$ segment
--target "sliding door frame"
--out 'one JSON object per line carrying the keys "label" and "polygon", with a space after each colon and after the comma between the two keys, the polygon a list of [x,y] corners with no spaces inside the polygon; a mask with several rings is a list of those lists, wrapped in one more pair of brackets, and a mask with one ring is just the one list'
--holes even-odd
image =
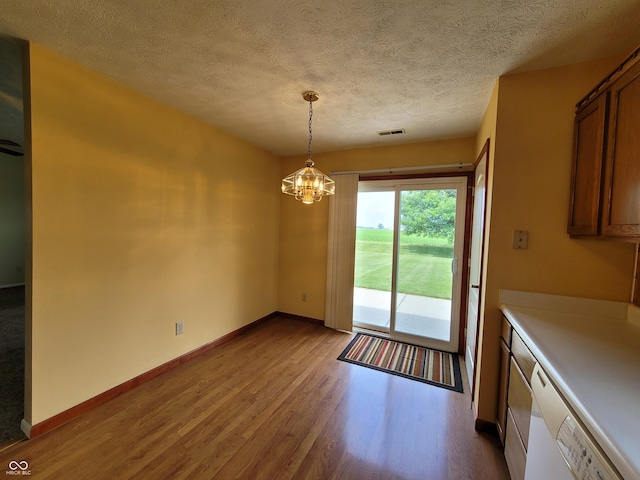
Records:
{"label": "sliding door frame", "polygon": [[[466,177],[467,181],[467,185],[462,256],[458,269],[461,274],[461,283],[460,306],[457,319],[453,318],[452,321],[458,321],[458,354],[464,355],[466,346],[464,332],[466,325],[469,282],[469,257],[471,245],[470,239],[473,197],[473,187],[474,171],[466,169],[464,170],[435,172],[429,173],[404,174],[398,175],[360,175],[360,183],[367,182],[379,182],[377,181],[397,182],[401,180],[414,180],[417,184],[422,180],[426,181],[436,178],[445,178]],[[395,303],[392,299],[392,308],[395,309]],[[396,233],[394,230],[394,237]]]}

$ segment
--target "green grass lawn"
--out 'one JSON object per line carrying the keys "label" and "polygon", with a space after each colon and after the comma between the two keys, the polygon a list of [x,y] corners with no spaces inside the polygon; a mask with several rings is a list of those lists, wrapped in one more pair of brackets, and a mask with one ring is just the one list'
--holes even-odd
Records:
{"label": "green grass lawn", "polygon": [[[450,299],[452,283],[451,262],[453,255],[453,246],[442,239],[405,235],[401,233],[400,238],[398,288],[399,293],[415,294],[437,298]],[[386,291],[391,291],[392,246],[393,232],[389,230],[358,228],[356,235],[356,253],[355,286]]]}

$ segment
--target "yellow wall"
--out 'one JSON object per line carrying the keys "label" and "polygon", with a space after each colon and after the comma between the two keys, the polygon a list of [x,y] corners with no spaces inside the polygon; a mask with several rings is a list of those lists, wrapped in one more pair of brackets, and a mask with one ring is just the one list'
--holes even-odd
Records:
{"label": "yellow wall", "polygon": [[490,140],[490,146],[489,159],[491,163],[494,159],[496,130],[497,122],[497,112],[499,85],[500,80],[498,78],[495,83],[495,84],[481,123],[476,136],[476,154],[479,155],[488,139]]}
{"label": "yellow wall", "polygon": [[[25,415],[32,425],[276,310],[324,320],[328,202],[307,206],[279,193],[279,178],[303,166],[304,156],[278,159],[205,124],[57,56],[39,46],[31,44],[32,182],[33,223],[32,282],[32,372],[26,389],[32,393],[32,410]],[[491,140],[485,291],[486,313],[482,322],[476,405],[479,418],[492,422],[495,416],[499,330],[498,289],[507,288],[626,301],[630,291],[634,248],[626,244],[570,239],[565,234],[569,191],[573,108],[578,99],[617,63],[610,60],[502,77],[496,85],[477,137],[315,154],[316,166],[323,172],[473,162],[487,137]],[[521,252],[510,249],[513,229],[529,230],[529,248]],[[174,322],[185,321],[185,334],[174,336]]]}
{"label": "yellow wall", "polygon": [[[281,195],[280,204],[280,250],[278,290],[278,311],[324,320],[325,305],[328,220],[328,198],[314,205],[304,205],[287,195]],[[475,137],[382,147],[357,149],[313,155],[316,168],[327,174],[336,171],[380,169],[390,167],[403,167],[468,163],[474,160]],[[281,175],[283,177],[304,166],[305,156],[283,158]],[[302,302],[302,293],[307,293],[307,302]]]}
{"label": "yellow wall", "polygon": [[[31,79],[33,242],[32,377],[30,381],[33,408],[26,417],[33,425],[119,384],[277,310],[277,289],[280,165],[277,158],[216,129],[32,44],[30,54]],[[184,321],[185,334],[175,336],[175,321]]]}
{"label": "yellow wall", "polygon": [[[568,211],[574,107],[577,102],[618,63],[618,58],[526,73],[500,77],[497,104],[497,122],[492,177],[490,225],[485,288],[485,314],[482,329],[482,356],[479,368],[478,414],[481,419],[493,422],[495,418],[501,317],[498,296],[501,288],[620,301],[629,301],[633,273],[634,245],[621,243],[590,240],[571,240],[566,233]],[[514,229],[528,230],[529,245],[527,250],[513,250],[512,237]]]}

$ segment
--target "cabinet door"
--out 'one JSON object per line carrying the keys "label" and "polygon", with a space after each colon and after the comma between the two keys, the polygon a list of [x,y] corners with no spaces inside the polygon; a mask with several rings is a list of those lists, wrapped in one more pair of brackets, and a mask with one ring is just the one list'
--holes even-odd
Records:
{"label": "cabinet door", "polygon": [[530,421],[532,402],[532,393],[524,375],[512,357],[511,359],[510,366],[508,392],[508,407],[512,416],[526,451],[528,447]]}
{"label": "cabinet door", "polygon": [[517,332],[513,332],[511,351],[513,358],[518,365],[525,378],[528,385],[530,386],[534,368],[537,362],[535,358],[520,336]]}
{"label": "cabinet door", "polygon": [[498,401],[497,426],[499,437],[504,446],[507,415],[507,403],[508,387],[510,358],[510,352],[503,339],[500,342],[501,351],[500,358],[500,371],[499,384]]}
{"label": "cabinet door", "polygon": [[526,458],[527,455],[514,421],[511,410],[509,410],[507,416],[506,436],[504,453],[511,480],[524,480],[525,476]]}
{"label": "cabinet door", "polygon": [[509,322],[503,314],[502,319],[502,324],[501,337],[504,341],[506,343],[506,347],[509,349],[511,348],[512,330],[512,328]]}
{"label": "cabinet door", "polygon": [[611,236],[624,237],[640,236],[640,62],[638,62],[617,79],[611,86],[611,99],[606,168],[603,220],[603,234]]}
{"label": "cabinet door", "polygon": [[574,123],[574,153],[572,167],[570,207],[568,230],[569,235],[599,235],[601,188],[605,153],[606,123],[606,118],[608,94],[605,92],[583,108],[577,113]]}

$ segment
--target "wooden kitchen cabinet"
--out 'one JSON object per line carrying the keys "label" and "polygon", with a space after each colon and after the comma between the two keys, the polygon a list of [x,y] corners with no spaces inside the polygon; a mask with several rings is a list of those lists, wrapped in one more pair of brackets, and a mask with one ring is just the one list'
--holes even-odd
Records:
{"label": "wooden kitchen cabinet", "polygon": [[498,432],[501,443],[504,445],[507,419],[507,405],[508,389],[510,369],[511,348],[512,328],[507,319],[503,315],[502,320],[502,328],[500,344],[501,349],[500,358],[499,388],[498,395],[498,408],[496,422]]}
{"label": "wooden kitchen cabinet", "polygon": [[605,92],[586,105],[576,116],[574,123],[574,155],[573,159],[568,233],[572,235],[598,235],[600,231],[601,181],[603,177],[608,93]]}
{"label": "wooden kitchen cabinet", "polygon": [[613,72],[578,103],[574,125],[574,148],[570,189],[571,193],[568,232],[573,237],[595,237],[640,242],[640,152],[640,46]]}
{"label": "wooden kitchen cabinet", "polygon": [[511,344],[511,349],[512,355],[526,380],[527,384],[530,385],[533,374],[533,372],[536,362],[535,358],[518,333],[514,332]]}
{"label": "wooden kitchen cabinet", "polygon": [[507,319],[503,317],[501,340],[500,371],[498,398],[498,409],[496,423],[500,439],[504,446],[504,451],[507,464],[512,479],[524,479],[524,468],[526,461],[532,400],[530,384],[532,371],[536,359],[518,334],[509,323]]}
{"label": "wooden kitchen cabinet", "polygon": [[507,413],[506,436],[504,453],[511,480],[524,480],[526,463],[526,449],[522,442],[513,417],[510,411]]}
{"label": "wooden kitchen cabinet", "polygon": [[499,390],[498,397],[498,408],[496,424],[497,426],[498,434],[502,444],[504,445],[507,417],[507,399],[508,393],[509,371],[510,353],[509,348],[502,338],[501,342],[500,365]]}
{"label": "wooden kitchen cabinet", "polygon": [[617,79],[611,87],[611,100],[604,197],[603,233],[609,236],[640,237],[640,61]]}
{"label": "wooden kitchen cabinet", "polygon": [[512,356],[511,361],[507,405],[508,403],[508,410],[512,416],[522,443],[527,451],[528,445],[530,422],[532,403],[532,394],[530,386],[525,376]]}

